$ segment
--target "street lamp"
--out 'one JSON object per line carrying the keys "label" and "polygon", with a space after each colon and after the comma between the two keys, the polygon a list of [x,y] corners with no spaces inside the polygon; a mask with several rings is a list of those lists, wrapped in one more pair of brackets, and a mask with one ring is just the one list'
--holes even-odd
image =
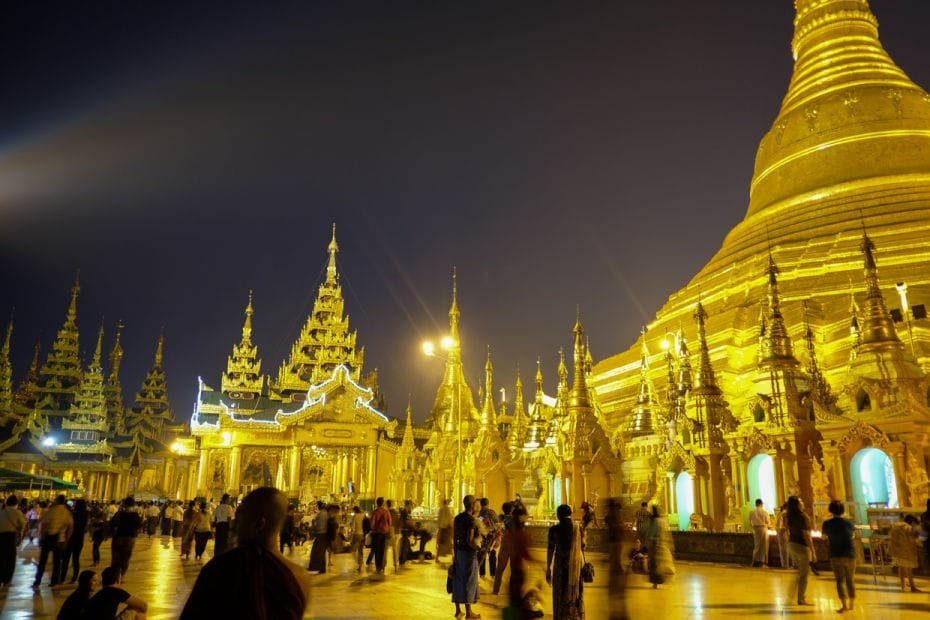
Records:
{"label": "street lamp", "polygon": [[[453,411],[457,424],[457,459],[454,486],[459,496],[455,499],[459,501],[464,497],[464,487],[462,443],[462,418],[460,396],[460,382],[453,379],[454,386],[453,399]],[[430,341],[423,341],[422,350],[427,357],[437,357],[447,363],[462,363],[457,359],[453,358],[448,354],[444,355],[438,352],[434,343]],[[450,354],[457,348],[458,342],[450,336],[444,336],[440,341],[440,348]]]}

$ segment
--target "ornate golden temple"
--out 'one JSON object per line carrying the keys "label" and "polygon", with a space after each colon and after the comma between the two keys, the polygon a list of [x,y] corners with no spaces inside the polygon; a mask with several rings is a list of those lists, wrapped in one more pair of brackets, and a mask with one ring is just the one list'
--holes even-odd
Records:
{"label": "ornate golden temple", "polygon": [[878,24],[866,0],[796,0],[793,74],[779,113],[758,149],[746,216],[727,236],[719,251],[682,290],[672,294],[634,346],[595,365],[593,382],[624,469],[624,495],[629,503],[652,499],[668,507],[681,523],[720,529],[742,521],[749,502],[761,496],[769,508],[795,493],[817,509],[831,498],[846,499],[858,519],[864,519],[867,505],[918,506],[927,498],[930,448],[927,368],[930,337],[924,305],[930,295],[930,95],[911,81],[884,50],[878,36]]}
{"label": "ornate golden temple", "polygon": [[265,375],[252,331],[253,300],[250,292],[242,330],[217,383],[201,380],[189,428],[174,424],[162,369],[163,338],[159,338],[153,365],[132,407],[124,407],[119,379],[121,352],[119,328],[103,374],[103,331],[87,367],[78,359],[77,282],[62,329],[41,368],[37,349],[31,369],[14,390],[10,361],[11,323],[0,356],[0,466],[61,478],[105,499],[130,492],[179,497],[239,495],[258,485],[274,484],[296,499],[331,496],[410,498],[428,508],[472,492],[497,504],[519,493],[536,516],[550,516],[557,505],[620,495],[628,507],[652,500],[667,508],[678,527],[724,530],[744,525],[749,505],[760,497],[771,510],[791,494],[800,495],[819,515],[829,498],[843,498],[860,521],[869,505],[919,506],[928,498],[930,445],[930,330],[926,315],[930,286],[930,99],[893,61],[880,44],[877,21],[866,0],[796,0],[793,74],[779,113],[759,145],[746,215],[730,232],[717,253],[682,290],[673,293],[630,349],[594,364],[579,314],[571,334],[571,376],[563,354],[556,361],[557,384],[546,393],[541,359],[536,361],[534,393],[527,400],[518,368],[511,399],[498,398],[490,349],[477,399],[463,372],[457,280],[453,279],[448,334],[442,349],[444,372],[425,426],[414,428],[410,406],[404,424],[385,415],[376,372],[363,375],[364,354],[345,314],[336,256],[335,228],[313,309],[274,378]]}

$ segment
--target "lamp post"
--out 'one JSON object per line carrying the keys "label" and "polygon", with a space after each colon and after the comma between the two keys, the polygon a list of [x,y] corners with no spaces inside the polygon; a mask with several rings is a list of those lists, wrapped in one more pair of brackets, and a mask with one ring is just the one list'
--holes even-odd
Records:
{"label": "lamp post", "polygon": [[[455,471],[454,484],[455,491],[459,496],[455,498],[459,503],[464,496],[464,487],[462,441],[462,421],[460,395],[460,382],[453,380],[453,402],[451,414],[455,415],[457,430],[457,459]],[[425,341],[422,345],[423,353],[429,357],[437,357],[447,363],[455,364],[461,362],[448,355],[444,355],[438,352],[433,342]],[[451,352],[458,346],[458,342],[450,336],[444,336],[440,342],[440,347],[447,352]]]}

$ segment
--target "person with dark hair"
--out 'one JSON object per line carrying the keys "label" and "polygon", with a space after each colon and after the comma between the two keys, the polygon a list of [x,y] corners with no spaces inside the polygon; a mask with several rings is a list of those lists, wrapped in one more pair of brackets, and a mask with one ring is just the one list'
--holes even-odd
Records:
{"label": "person with dark hair", "polygon": [[180,528],[181,544],[181,552],[180,554],[183,559],[189,559],[194,540],[196,523],[198,518],[198,512],[195,508],[195,502],[191,500],[183,511],[182,523]]}
{"label": "person with dark hair", "polygon": [[18,498],[14,495],[10,495],[0,510],[0,587],[7,586],[11,583],[15,570],[18,543],[26,528],[26,518],[18,508]]}
{"label": "person with dark hair", "polygon": [[117,586],[121,584],[121,574],[118,568],[113,565],[104,569],[101,574],[102,588],[88,600],[84,607],[82,618],[92,618],[96,620],[115,620],[118,615],[120,605],[125,604],[127,608],[136,612],[135,619],[144,620],[147,609],[147,603],[143,600],[132,595],[127,591]]}
{"label": "person with dark hair", "polygon": [[392,530],[392,524],[390,512],[384,506],[384,498],[380,497],[376,499],[376,509],[372,512],[371,521],[372,547],[375,557],[376,572],[380,574],[384,572],[385,562],[385,550],[387,539]]}
{"label": "person with dark hair", "polygon": [[513,503],[509,501],[503,503],[502,508],[502,513],[500,520],[502,526],[499,550],[498,548],[496,569],[494,573],[493,594],[498,596],[501,586],[503,573],[506,569],[510,560],[510,556],[512,544],[512,524]]}
{"label": "person with dark hair", "polygon": [[[557,508],[558,523],[549,528],[546,567],[546,582],[552,586],[553,606],[552,611],[554,620],[582,620],[585,615],[581,570],[584,562],[583,557],[585,532],[579,525],[573,522],[571,517],[572,511],[570,506],[563,504]],[[553,572],[553,558],[555,567]]]}
{"label": "person with dark hair", "polygon": [[755,504],[755,508],[749,513],[749,521],[753,531],[754,547],[752,559],[752,567],[761,567],[767,565],[768,555],[768,539],[769,517],[768,511],[765,510],[763,499],[756,499]]}
{"label": "person with dark hair", "polygon": [[911,592],[921,592],[914,584],[913,569],[919,567],[919,559],[920,543],[915,530],[920,521],[915,516],[902,514],[899,520],[892,525],[889,538],[889,548],[892,559],[898,568],[901,590],[905,591],[905,581],[907,581]]}
{"label": "person with dark hair", "polygon": [[491,577],[495,577],[497,565],[497,547],[500,543],[500,533],[501,527],[496,512],[490,507],[488,498],[485,497],[480,499],[479,520],[485,529],[483,540],[482,548],[479,554],[479,576],[484,578],[486,570],[486,559],[487,561],[487,569]]}
{"label": "person with dark hair", "polygon": [[[529,553],[530,539],[525,527],[528,516],[525,508],[519,507],[512,510],[508,525],[510,542],[509,559],[511,568],[510,579],[508,587],[509,603],[510,607],[519,611],[517,618],[531,618],[537,616],[526,608],[524,604],[524,585],[526,581],[527,562],[532,561]],[[502,569],[494,578],[496,583]]]}
{"label": "person with dark hair", "polygon": [[227,550],[231,523],[233,519],[233,509],[230,503],[230,498],[229,494],[224,494],[213,515],[213,519],[215,531],[214,552],[214,557],[223,553]]}
{"label": "person with dark hair", "polygon": [[66,507],[66,500],[64,495],[58,495],[53,504],[43,515],[41,519],[41,551],[35,579],[33,585],[33,589],[39,589],[46,567],[49,553],[52,553],[52,560],[51,587],[58,585],[62,571],[63,552],[73,526],[73,521],[70,510]]}
{"label": "person with dark hair", "polygon": [[69,561],[73,566],[71,583],[77,582],[80,570],[80,555],[83,548],[89,517],[86,500],[82,499],[77,499],[72,512],[73,528],[66,545],[61,565],[61,572],[58,579],[59,582],[65,582]]}
{"label": "person with dark hair", "polygon": [[652,513],[648,508],[648,503],[643,501],[635,514],[635,526],[640,548],[646,547],[646,538],[648,525],[652,517]]}
{"label": "person with dark hair", "polygon": [[308,570],[317,572],[321,574],[326,572],[327,564],[326,552],[328,547],[327,534],[327,526],[329,515],[325,502],[317,501],[317,512],[314,518],[312,527],[313,541],[309,557]]}
{"label": "person with dark hair", "polygon": [[[453,541],[454,549],[452,591],[452,600],[456,608],[455,618],[479,619],[481,614],[472,613],[472,605],[479,601],[478,571],[478,553],[481,548],[481,539],[479,523],[477,519],[479,504],[472,495],[466,495],[463,499],[463,510],[453,520]],[[464,603],[466,612],[462,614],[461,607]]]}
{"label": "person with dark hair", "polygon": [[279,552],[283,554],[286,545],[290,553],[294,552],[293,551],[295,531],[294,514],[293,515],[294,507],[288,504],[286,515],[279,533]]}
{"label": "person with dark hair", "polygon": [[845,509],[843,503],[837,500],[832,500],[827,509],[833,517],[823,522],[822,532],[828,539],[831,568],[835,578],[837,590],[841,603],[841,608],[836,611],[840,613],[854,609],[855,591],[854,579],[856,564],[856,557],[854,543],[854,525],[842,516]]}
{"label": "person with dark hair", "polygon": [[327,558],[327,567],[334,567],[333,556],[342,551],[343,545],[343,539],[339,532],[340,508],[338,504],[328,504],[326,511],[327,515],[326,526]]}
{"label": "person with dark hair", "polygon": [[90,515],[90,522],[92,546],[92,566],[97,566],[101,560],[100,548],[106,536],[107,528],[107,522],[105,509],[95,502]]}
{"label": "person with dark hair", "polygon": [[284,558],[278,550],[279,532],[287,513],[287,501],[283,493],[273,487],[260,487],[248,494],[237,510],[238,545],[224,554],[216,556],[202,568],[180,616],[180,620],[200,620],[204,618],[248,618],[252,620],[299,620],[304,617],[309,597],[311,578],[305,570]]}
{"label": "person with dark hair", "polygon": [[356,556],[358,572],[362,571],[363,560],[365,545],[365,538],[368,533],[365,529],[366,514],[356,504],[352,509],[351,543],[351,552]]}
{"label": "person with dark hair", "polygon": [[193,527],[195,543],[195,559],[200,561],[205,552],[207,544],[211,536],[211,528],[210,517],[207,508],[206,502],[202,501],[199,505],[199,511],[195,517]]}
{"label": "person with dark hair", "polygon": [[816,558],[811,532],[812,528],[810,519],[803,511],[803,501],[798,497],[792,496],[788,498],[786,522],[789,534],[788,545],[788,553],[793,564],[798,567],[797,605],[812,605],[806,598],[806,589],[811,566]]}
{"label": "person with dark hair", "polygon": [[76,590],[70,594],[63,604],[58,613],[57,620],[81,620],[83,616],[84,608],[91,597],[100,587],[100,582],[96,572],[89,570],[81,572],[77,581],[78,585]]}
{"label": "person with dark hair", "polygon": [[135,509],[135,500],[131,497],[127,497],[122,502],[118,511],[111,521],[112,541],[112,549],[111,566],[117,568],[120,572],[120,579],[128,570],[128,565],[131,558],[138,533],[143,525],[141,516]]}

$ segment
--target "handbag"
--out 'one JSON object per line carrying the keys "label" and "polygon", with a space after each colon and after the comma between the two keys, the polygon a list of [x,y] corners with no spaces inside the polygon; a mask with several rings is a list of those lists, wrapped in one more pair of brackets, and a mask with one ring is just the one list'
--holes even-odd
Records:
{"label": "handbag", "polygon": [[594,580],[594,566],[589,562],[585,562],[581,569],[581,575],[583,583],[592,583]]}
{"label": "handbag", "polygon": [[367,548],[371,548],[372,544],[372,536],[370,531],[369,533],[365,534],[364,541],[364,547]]}

